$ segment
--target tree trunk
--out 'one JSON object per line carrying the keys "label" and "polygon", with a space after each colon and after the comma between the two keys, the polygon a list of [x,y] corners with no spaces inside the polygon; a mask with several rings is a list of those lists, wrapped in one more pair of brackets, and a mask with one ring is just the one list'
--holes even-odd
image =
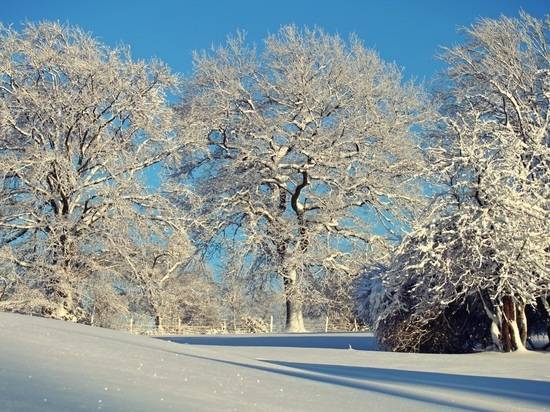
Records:
{"label": "tree trunk", "polygon": [[[503,298],[502,307],[501,331],[502,349],[504,352],[508,352],[521,350],[525,350],[525,345],[522,339],[522,332],[520,332],[520,323],[525,322],[522,326],[526,331],[527,326],[526,321],[524,318],[524,307],[517,307],[512,296],[508,295]],[[523,318],[518,323],[518,314]]]}
{"label": "tree trunk", "polygon": [[520,337],[521,342],[524,347],[526,346],[528,335],[527,320],[525,310],[525,305],[523,302],[522,304],[517,306],[516,313],[517,320]]}
{"label": "tree trunk", "polygon": [[285,328],[286,332],[295,333],[305,332],[306,331],[304,326],[302,310],[302,299],[299,293],[297,293],[296,286],[296,270],[291,270],[288,277],[284,278],[284,289],[286,304],[286,326]]}
{"label": "tree trunk", "polygon": [[42,311],[42,314],[48,317],[51,317],[55,319],[63,320],[77,323],[80,319],[77,313],[78,311],[71,305],[66,302],[60,302],[62,303],[55,304],[55,306]]}
{"label": "tree trunk", "polygon": [[[296,287],[297,273],[296,269],[285,269],[285,256],[287,249],[287,240],[282,240],[277,245],[280,266],[284,272],[283,281],[286,309],[286,321],[285,332],[296,333],[305,332],[302,310],[302,297]],[[287,207],[287,194],[285,190],[280,187],[279,196],[279,202],[278,209],[282,217]],[[295,211],[297,209],[296,203],[297,199],[293,195],[292,203]],[[300,235],[304,236],[301,230]]]}
{"label": "tree trunk", "polygon": [[155,327],[158,333],[162,333],[163,331],[163,329],[162,318],[160,314],[157,314],[155,317]]}
{"label": "tree trunk", "polygon": [[51,278],[49,284],[45,290],[49,301],[51,305],[48,307],[42,309],[42,315],[56,319],[74,322],[78,322],[83,317],[80,308],[75,303],[72,291],[72,286],[67,281],[68,277],[65,273],[61,275],[57,274]]}
{"label": "tree trunk", "polygon": [[540,309],[541,313],[546,312],[547,317],[547,323],[546,330],[548,339],[548,343],[543,347],[543,351],[544,350],[550,349],[550,322],[548,322],[549,319],[550,321],[550,296],[548,295],[544,295],[539,298],[537,304]]}

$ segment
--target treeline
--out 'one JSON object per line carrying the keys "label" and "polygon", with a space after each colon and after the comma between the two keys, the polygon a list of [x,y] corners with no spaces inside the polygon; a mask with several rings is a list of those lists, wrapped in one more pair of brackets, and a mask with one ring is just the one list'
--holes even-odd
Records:
{"label": "treeline", "polygon": [[315,29],[286,26],[266,38],[260,50],[248,45],[241,33],[219,48],[195,54],[192,75],[176,75],[160,61],[133,61],[127,48],[109,48],[78,28],[51,23],[26,24],[21,31],[0,27],[0,308],[111,327],[120,315],[143,314],[160,325],[163,318],[173,317],[192,323],[271,314],[283,305],[288,332],[304,331],[304,317],[331,316],[348,323],[359,317],[376,332],[382,346],[394,351],[471,351],[492,345],[503,351],[524,349],[531,335],[550,331],[550,218],[550,64],[549,19],[540,20],[521,12],[518,18],[483,19],[464,31],[465,43],[443,51],[447,67],[430,90],[403,78],[398,66],[386,62],[354,36],[347,40]]}

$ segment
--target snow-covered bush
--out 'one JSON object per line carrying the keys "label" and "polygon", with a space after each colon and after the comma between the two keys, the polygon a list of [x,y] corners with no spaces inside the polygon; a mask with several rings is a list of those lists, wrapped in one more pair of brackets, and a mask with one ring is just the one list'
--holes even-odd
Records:
{"label": "snow-covered bush", "polygon": [[518,229],[526,224],[518,219],[507,223],[477,207],[464,207],[448,216],[441,216],[413,231],[398,248],[387,268],[374,276],[370,273],[365,276],[360,288],[361,314],[376,330],[381,344],[391,350],[453,352],[471,351],[478,346],[485,346],[492,335],[494,345],[504,350],[518,349],[524,346],[528,333],[524,307],[528,304],[535,305],[548,286],[548,273],[537,269],[544,246],[536,232],[523,232]]}

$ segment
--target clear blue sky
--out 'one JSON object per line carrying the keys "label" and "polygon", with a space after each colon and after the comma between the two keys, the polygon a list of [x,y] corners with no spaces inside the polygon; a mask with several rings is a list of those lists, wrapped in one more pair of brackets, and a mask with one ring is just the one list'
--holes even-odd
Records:
{"label": "clear blue sky", "polygon": [[191,50],[203,49],[224,41],[227,35],[241,28],[247,32],[250,40],[259,43],[266,33],[276,31],[281,25],[292,23],[299,25],[319,26],[332,33],[337,32],[343,35],[354,32],[370,47],[376,49],[387,60],[394,61],[405,68],[406,75],[428,80],[442,65],[434,59],[440,45],[451,45],[459,42],[458,27],[469,25],[480,17],[497,17],[501,15],[516,15],[521,7],[532,15],[541,17],[550,12],[550,0],[397,0],[393,1],[373,0],[300,1],[276,0],[184,1],[155,0],[149,1],[131,0],[3,0],[0,4],[0,22],[17,26],[24,21],[57,20],[80,26],[109,45],[129,44],[135,57],[144,58],[159,57],[176,71],[186,73],[191,70]]}

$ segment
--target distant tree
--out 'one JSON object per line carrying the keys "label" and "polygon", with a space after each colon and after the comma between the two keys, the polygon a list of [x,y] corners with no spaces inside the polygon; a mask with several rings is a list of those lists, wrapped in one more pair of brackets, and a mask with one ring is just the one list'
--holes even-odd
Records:
{"label": "distant tree", "polygon": [[195,264],[187,267],[185,272],[183,272],[177,277],[170,279],[169,283],[165,289],[164,298],[166,307],[165,312],[169,311],[173,319],[179,318],[183,324],[187,324],[203,326],[218,327],[221,323],[221,310],[222,306],[220,288],[218,283],[214,280],[211,272],[199,262]]}
{"label": "distant tree", "polygon": [[[100,300],[93,298],[98,292],[105,296],[105,288],[110,288],[113,296],[120,295],[113,287],[127,282],[144,288],[153,307],[158,305],[157,290],[187,262],[192,249],[188,241],[184,216],[169,203],[162,187],[155,191],[147,190],[145,172],[159,165],[180,147],[173,110],[168,106],[166,94],[178,85],[177,79],[162,63],[131,60],[127,48],[110,49],[79,29],[52,23],[26,24],[20,33],[1,25],[0,30],[0,253],[3,265],[9,266],[9,280],[1,280],[10,287],[0,297],[2,306],[13,310],[31,308],[49,316],[77,321],[88,321],[92,314],[109,309],[96,307]],[[146,173],[160,173],[160,168]]]}
{"label": "distant tree", "polygon": [[[428,155],[442,190],[430,214],[420,223],[399,248],[385,271],[379,277],[384,287],[383,304],[378,307],[375,321],[380,339],[396,350],[418,350],[433,337],[439,322],[448,322],[453,315],[457,329],[460,322],[469,321],[469,337],[491,336],[495,346],[504,351],[523,350],[529,333],[525,305],[536,305],[548,292],[550,281],[550,68],[549,19],[542,21],[521,12],[520,18],[483,19],[466,31],[469,40],[463,45],[447,50],[444,58],[449,63],[447,88],[442,91],[441,127],[433,132],[434,144]],[[486,332],[473,332],[480,310],[488,319]]]}
{"label": "distant tree", "polygon": [[229,251],[234,243],[240,243],[244,249],[243,260],[251,270],[245,272],[256,282],[270,282],[277,277],[282,280],[286,304],[286,325],[288,331],[303,331],[303,303],[313,296],[319,278],[331,275],[340,279],[331,286],[347,288],[364,264],[387,245],[385,236],[408,220],[419,203],[417,177],[424,167],[411,129],[419,121],[423,105],[422,92],[411,83],[403,84],[400,70],[394,65],[383,62],[375,52],[368,50],[354,37],[348,42],[319,30],[299,29],[289,25],[266,39],[263,53],[245,45],[242,36],[230,39],[225,47],[195,55],[194,75],[189,80],[181,110],[182,117],[190,128],[188,132],[198,138],[198,149],[191,154],[196,168],[183,168],[197,183],[197,188],[205,199],[204,214],[210,217],[215,230],[207,240],[224,242]]}

